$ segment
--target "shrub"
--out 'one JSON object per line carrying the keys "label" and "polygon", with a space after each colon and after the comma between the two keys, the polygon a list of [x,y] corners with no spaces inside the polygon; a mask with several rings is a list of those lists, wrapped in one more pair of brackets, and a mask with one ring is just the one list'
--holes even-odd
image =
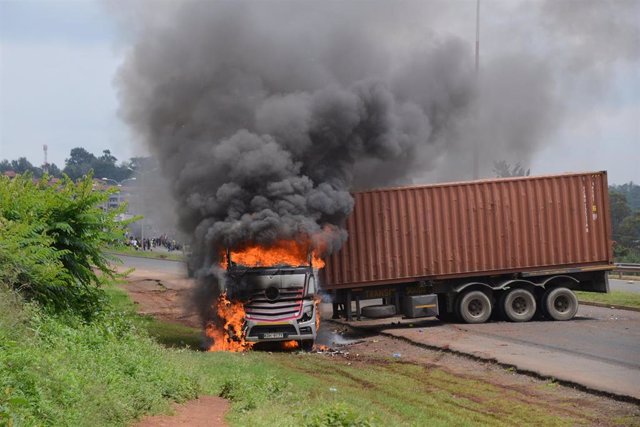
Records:
{"label": "shrub", "polygon": [[96,290],[104,280],[115,277],[115,271],[109,262],[114,260],[102,252],[103,245],[121,240],[126,223],[114,221],[119,210],[104,211],[101,207],[108,199],[110,192],[93,191],[93,181],[91,175],[75,183],[66,177],[56,183],[50,183],[47,176],[35,181],[29,174],[12,179],[0,176],[0,282],[8,284],[28,298],[36,301],[55,312],[73,310],[88,319],[101,307],[103,295]]}
{"label": "shrub", "polygon": [[65,177],[60,183],[51,184],[45,176],[40,182],[25,174],[12,180],[0,176],[0,425],[125,425],[144,414],[166,409],[169,400],[180,401],[196,397],[199,387],[196,379],[180,372],[181,368],[173,358],[167,358],[167,351],[136,326],[130,316],[114,310],[99,285],[117,275],[101,249],[107,244],[121,240],[126,223],[116,223],[115,218],[119,211],[104,211],[100,206],[108,200],[109,192],[93,191],[91,176],[75,183]]}

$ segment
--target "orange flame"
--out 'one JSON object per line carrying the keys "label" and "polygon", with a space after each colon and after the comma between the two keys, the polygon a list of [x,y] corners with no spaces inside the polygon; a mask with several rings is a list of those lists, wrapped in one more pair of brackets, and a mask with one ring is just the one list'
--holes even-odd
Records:
{"label": "orange flame", "polygon": [[208,351],[223,351],[240,352],[249,350],[254,344],[246,341],[244,327],[245,311],[242,302],[233,302],[228,299],[225,292],[219,296],[217,303],[217,315],[221,322],[225,322],[222,327],[214,322],[210,322],[206,325],[205,332],[207,336],[213,341]]}
{"label": "orange flame", "polygon": [[320,309],[321,298],[317,296],[314,300],[315,308],[315,314],[316,316],[315,321],[316,327],[316,331],[319,331],[320,327],[321,320]]}
{"label": "orange flame", "polygon": [[331,351],[331,348],[325,345],[316,345],[318,346],[314,346],[314,350],[322,352],[326,352]]}
{"label": "orange flame", "polygon": [[[205,328],[205,333],[213,342],[208,351],[223,351],[242,352],[250,349],[255,344],[246,341],[244,326],[245,314],[243,303],[238,301],[230,301],[225,293],[218,298],[216,311],[219,322],[209,321]],[[285,265],[292,266],[304,266],[309,264],[310,244],[302,240],[283,240],[268,246],[262,246],[255,244],[251,244],[230,252],[231,261],[235,264],[250,267],[268,267]],[[325,264],[317,253],[311,253],[313,268],[323,268]],[[295,341],[286,341],[282,343],[282,349],[291,350],[299,348],[299,343]],[[221,267],[227,268],[228,263],[227,254],[222,252]],[[320,321],[318,306],[319,298],[316,302],[316,325],[318,329]]]}
{"label": "orange flame", "polygon": [[[267,267],[283,265],[296,266],[308,265],[308,258],[310,251],[310,245],[306,242],[290,240],[283,240],[269,246],[262,246],[255,244],[246,246],[237,250],[231,251],[230,256],[232,262],[236,264],[251,267]],[[312,255],[312,265],[316,268],[323,268],[325,264],[323,260],[314,252]],[[228,261],[225,253],[222,257],[222,267],[226,269]]]}
{"label": "orange flame", "polygon": [[281,344],[283,349],[286,350],[294,350],[299,348],[299,342],[294,340],[290,340],[292,341],[283,341]]}

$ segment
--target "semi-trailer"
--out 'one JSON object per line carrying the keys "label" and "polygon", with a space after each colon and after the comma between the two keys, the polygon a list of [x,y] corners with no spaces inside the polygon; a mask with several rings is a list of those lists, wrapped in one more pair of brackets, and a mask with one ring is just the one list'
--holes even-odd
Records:
{"label": "semi-trailer", "polygon": [[[345,225],[349,237],[342,248],[325,259],[327,265],[320,272],[321,287],[333,300],[334,316],[380,317],[403,315],[411,318],[437,316],[442,319],[476,323],[485,322],[494,315],[513,322],[529,321],[537,314],[555,320],[572,319],[579,308],[574,290],[608,293],[607,272],[613,268],[613,259],[607,179],[606,171],[543,176],[515,177],[354,192],[355,206]],[[382,304],[363,307],[361,301],[382,298]]]}

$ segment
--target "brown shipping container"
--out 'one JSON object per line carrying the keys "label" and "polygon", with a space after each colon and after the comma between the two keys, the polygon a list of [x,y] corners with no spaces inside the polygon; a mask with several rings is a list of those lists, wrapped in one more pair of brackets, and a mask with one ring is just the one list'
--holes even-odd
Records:
{"label": "brown shipping container", "polygon": [[607,269],[613,262],[606,171],[548,176],[507,178],[355,192],[355,207],[346,224],[349,237],[341,250],[327,258],[322,274],[325,289],[337,289],[425,280],[494,275],[518,272],[531,272],[561,267],[590,267]]}

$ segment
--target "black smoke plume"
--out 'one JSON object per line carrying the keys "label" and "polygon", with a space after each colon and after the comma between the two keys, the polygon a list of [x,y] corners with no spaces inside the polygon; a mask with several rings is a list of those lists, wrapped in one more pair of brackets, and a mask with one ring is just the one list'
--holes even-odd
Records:
{"label": "black smoke plume", "polygon": [[[456,39],[431,39],[415,46],[404,60],[390,45],[380,44],[376,23],[363,21],[368,18],[380,23],[379,4],[360,17],[356,5],[307,6],[299,3],[193,2],[176,6],[164,5],[166,15],[143,21],[133,48],[120,72],[122,114],[154,152],[169,180],[178,211],[180,227],[194,237],[198,265],[205,274],[215,262],[221,248],[234,248],[250,242],[268,245],[276,240],[308,238],[312,246],[328,252],[340,246],[346,236],[340,225],[354,206],[349,192],[357,182],[361,187],[402,181],[415,164],[416,157],[465,106],[473,93],[472,70],[465,44]],[[430,81],[410,88],[404,80],[416,80],[421,73]],[[422,62],[416,62],[412,55],[420,55]]]}
{"label": "black smoke plume", "polygon": [[[478,79],[473,66],[473,38],[464,41],[446,31],[435,32],[440,16],[468,8],[465,2],[417,1],[307,2],[285,1],[252,2],[240,1],[145,2],[128,18],[127,33],[134,41],[119,72],[121,115],[158,159],[176,208],[180,228],[193,238],[194,262],[201,276],[210,276],[222,249],[255,242],[267,245],[278,239],[308,238],[312,246],[329,252],[339,247],[346,237],[340,225],[354,206],[349,190],[411,182],[437,168],[439,178],[470,178],[473,144],[480,144],[486,172],[496,159],[517,160],[526,166],[532,154],[557,126],[563,111],[551,61],[513,49],[485,60]],[[556,29],[567,11],[548,5],[548,25]],[[474,25],[473,15],[465,25]]]}

